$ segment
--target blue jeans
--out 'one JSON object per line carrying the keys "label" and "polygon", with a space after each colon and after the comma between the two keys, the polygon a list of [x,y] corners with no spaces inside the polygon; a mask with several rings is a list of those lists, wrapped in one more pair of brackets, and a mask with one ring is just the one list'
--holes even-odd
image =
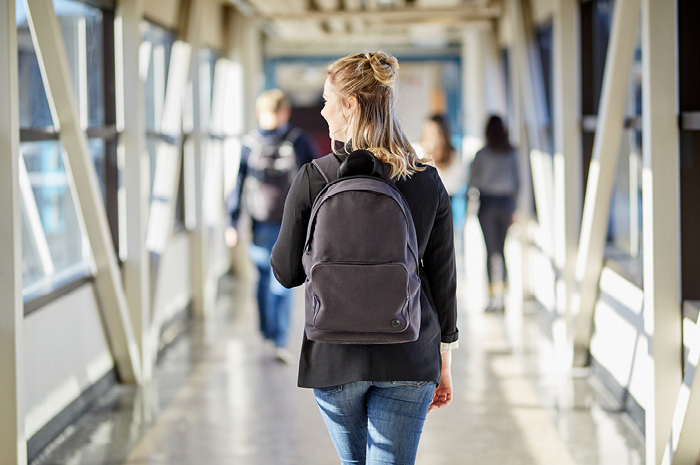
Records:
{"label": "blue jeans", "polygon": [[436,386],[435,382],[376,382],[361,381],[327,388],[314,389],[314,393],[331,438],[335,446],[342,464],[364,464],[368,465],[391,464],[414,464],[423,426]]}
{"label": "blue jeans", "polygon": [[271,251],[279,235],[281,224],[253,221],[253,237],[249,252],[250,257],[258,270],[259,278],[257,289],[257,299],[259,315],[260,330],[265,338],[274,342],[277,347],[284,347],[287,341],[292,300],[291,290],[285,288],[274,278],[270,263]]}

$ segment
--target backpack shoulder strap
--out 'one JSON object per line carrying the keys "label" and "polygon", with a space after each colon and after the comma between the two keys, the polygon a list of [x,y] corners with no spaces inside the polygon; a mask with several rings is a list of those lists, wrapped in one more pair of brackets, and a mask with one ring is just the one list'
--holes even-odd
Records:
{"label": "backpack shoulder strap", "polygon": [[337,157],[332,153],[320,158],[312,160],[312,163],[318,170],[322,175],[326,181],[326,183],[330,183],[338,178],[337,171],[341,164]]}
{"label": "backpack shoulder strap", "polygon": [[282,136],[281,140],[288,141],[292,143],[292,144],[296,143],[297,139],[302,135],[302,130],[296,127],[292,127]]}

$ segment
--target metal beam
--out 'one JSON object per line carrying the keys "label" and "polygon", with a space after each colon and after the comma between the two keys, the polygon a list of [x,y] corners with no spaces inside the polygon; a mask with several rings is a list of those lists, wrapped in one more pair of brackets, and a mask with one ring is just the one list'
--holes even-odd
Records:
{"label": "metal beam", "polygon": [[[209,251],[208,230],[203,219],[203,195],[205,188],[205,168],[208,156],[205,134],[208,130],[210,115],[210,81],[208,76],[203,76],[200,69],[200,35],[202,11],[202,2],[190,2],[187,38],[192,47],[190,71],[189,77],[190,81],[187,111],[192,117],[191,135],[185,147],[186,166],[192,166],[192,170],[185,170],[185,185],[193,191],[192,202],[186,202],[186,209],[194,220],[190,238],[191,249],[190,258],[191,264],[192,302],[193,312],[196,316],[204,317],[213,310],[215,303],[215,294],[212,290],[209,274]],[[208,64],[205,69],[209,69]]]}
{"label": "metal beam", "polygon": [[669,437],[676,400],[682,377],[682,315],[680,289],[680,183],[677,72],[677,34],[676,3],[663,0],[642,0],[642,138],[643,164],[642,187],[644,314],[645,333],[650,337],[650,362],[648,370],[650,393],[645,409],[647,464],[660,464]]}
{"label": "metal beam", "polygon": [[571,304],[572,316],[575,320],[573,348],[573,365],[582,367],[588,363],[590,342],[592,334],[594,309],[596,302],[609,216],[611,197],[624,122],[624,107],[631,66],[634,54],[639,20],[640,0],[616,0],[604,73],[599,114],[587,184],[576,265],[576,275],[577,289]]}
{"label": "metal beam", "polygon": [[3,304],[0,313],[0,389],[0,463],[25,465],[27,461],[27,451],[25,435],[23,395],[24,391],[22,350],[23,344],[22,261],[20,198],[18,162],[19,158],[19,120],[17,42],[15,18],[15,0],[0,0],[0,147],[4,148],[0,159],[0,211],[4,219],[0,224],[0,293],[3,297]]}
{"label": "metal beam", "polygon": [[30,29],[55,125],[60,127],[60,138],[66,154],[66,169],[75,185],[79,210],[84,220],[87,234],[96,266],[96,287],[103,307],[106,326],[120,378],[125,382],[141,382],[141,367],[138,354],[138,345],[135,339],[115,253],[95,170],[87,144],[86,134],[82,131],[68,65],[68,61],[59,23],[55,14],[51,0],[25,0]]}
{"label": "metal beam", "polygon": [[327,11],[309,11],[294,13],[277,11],[266,13],[261,11],[261,16],[266,19],[277,20],[305,20],[324,21],[332,18],[346,20],[360,19],[385,23],[400,22],[414,22],[419,23],[434,22],[446,24],[453,24],[457,22],[498,19],[502,14],[502,8],[494,6],[463,6],[458,8],[421,8],[411,7],[396,9],[357,10]]}
{"label": "metal beam", "polygon": [[484,129],[487,115],[486,102],[485,52],[481,38],[482,32],[480,26],[466,26],[463,31],[461,60],[463,69],[462,74],[463,102],[464,113],[463,132],[465,136],[463,142],[462,152],[465,159],[472,160],[476,152],[483,145]]}
{"label": "metal beam", "polygon": [[124,284],[135,336],[139,349],[144,381],[150,380],[155,362],[156,342],[151,336],[150,268],[148,251],[145,246],[150,190],[150,178],[149,155],[145,146],[144,82],[140,70],[141,24],[143,13],[143,0],[124,0],[119,2],[116,10],[115,37],[117,124],[120,134],[118,151],[124,162],[123,174],[125,193],[124,217],[119,219],[125,223],[126,256],[123,264]]}
{"label": "metal beam", "polygon": [[[518,222],[521,231],[519,238],[521,253],[521,285],[518,289],[512,288],[510,293],[517,292],[519,300],[525,300],[532,297],[534,288],[530,276],[530,235],[532,211],[530,201],[533,195],[529,163],[521,162],[520,167],[521,191],[517,207],[518,216]],[[526,91],[521,76],[523,71],[518,64],[514,43],[511,47],[513,53],[507,64],[510,77],[510,86],[512,111],[508,119],[509,135],[513,144],[517,147],[519,160],[528,160],[528,139],[524,114],[522,93]],[[510,29],[510,36],[515,37],[516,26],[514,19],[509,13],[510,21],[503,21],[505,27]]]}
{"label": "metal beam", "polygon": [[552,196],[553,184],[550,160],[542,134],[545,125],[544,110],[545,100],[539,55],[535,51],[531,32],[533,28],[530,21],[529,12],[525,7],[522,0],[511,0],[509,4],[513,23],[515,60],[519,69],[518,75],[521,88],[520,96],[527,132],[527,137],[529,145],[530,167],[540,230],[544,235],[542,242],[547,256],[552,257],[553,253],[552,247],[553,227],[552,219],[553,213]]}
{"label": "metal beam", "polygon": [[554,109],[553,121],[554,125],[554,200],[555,262],[560,277],[557,284],[557,304],[560,314],[564,315],[568,338],[573,328],[570,312],[570,303],[575,290],[575,268],[581,213],[581,182],[582,164],[581,160],[580,97],[581,93],[580,76],[579,0],[558,0],[555,4],[553,23],[554,48],[553,53]]}

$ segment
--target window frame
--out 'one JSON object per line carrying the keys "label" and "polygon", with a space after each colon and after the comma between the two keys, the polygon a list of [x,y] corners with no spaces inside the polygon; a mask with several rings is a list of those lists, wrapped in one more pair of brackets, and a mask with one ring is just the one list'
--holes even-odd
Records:
{"label": "window frame", "polygon": [[[583,0],[581,4],[580,26],[581,74],[581,100],[582,118],[581,122],[582,140],[582,157],[584,200],[587,183],[598,117],[600,99],[607,56],[615,0]],[[642,231],[640,225],[637,233],[640,240],[637,254],[622,248],[607,239],[604,254],[605,264],[641,288],[643,284],[643,278],[641,238]],[[623,137],[630,137],[629,130],[641,133],[642,127],[641,109],[636,102],[627,103],[634,106],[634,115],[625,115]],[[608,23],[595,11],[601,1],[611,14]],[[613,218],[615,206],[611,197],[611,206],[608,222]],[[637,137],[640,141],[637,147],[641,162],[641,137]],[[639,209],[637,223],[641,223],[641,209]],[[630,74],[630,89],[633,84]],[[616,183],[620,174],[619,172],[616,176]],[[627,156],[632,157],[630,152]]]}
{"label": "window frame", "polygon": [[[115,251],[119,251],[117,194],[118,186],[117,152],[118,134],[116,126],[116,99],[115,92],[116,78],[115,74],[114,9],[114,2],[109,0],[70,0],[99,9],[102,15],[102,63],[103,69],[102,78],[103,106],[102,111],[103,125],[88,127],[85,131],[87,140],[102,140],[104,145],[104,172],[97,174],[103,182],[105,190],[105,207]],[[56,299],[73,291],[86,283],[94,281],[94,276],[88,271],[83,271],[59,280],[51,280],[49,292],[38,294],[29,294],[24,296],[24,317],[28,316]],[[20,127],[20,142],[59,141],[61,137],[52,125],[48,127]],[[84,266],[83,270],[89,270],[90,266]]]}

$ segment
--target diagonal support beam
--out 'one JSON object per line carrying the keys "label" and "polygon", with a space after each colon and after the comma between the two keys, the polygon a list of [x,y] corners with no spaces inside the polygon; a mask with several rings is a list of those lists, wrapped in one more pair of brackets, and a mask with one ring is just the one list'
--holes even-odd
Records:
{"label": "diagonal support beam", "polygon": [[19,122],[17,40],[15,18],[15,0],[0,0],[0,147],[4,148],[0,160],[0,211],[4,219],[0,224],[0,294],[3,298],[0,310],[0,393],[0,463],[23,465],[27,463],[27,452],[24,423],[22,350],[23,344],[23,324],[21,234],[20,196],[18,163],[19,159]]}
{"label": "diagonal support beam", "polygon": [[120,378],[125,382],[141,382],[141,367],[138,354],[138,345],[135,339],[119,270],[95,169],[89,151],[85,134],[81,128],[75,96],[73,90],[67,56],[60,28],[51,0],[25,0],[29,25],[54,122],[59,129],[59,133],[66,155],[66,167],[75,185],[79,209],[84,221],[96,268],[95,284],[103,307],[106,326]]}
{"label": "diagonal support beam", "polygon": [[623,112],[637,35],[640,7],[640,0],[617,0],[614,7],[612,28],[606,59],[601,96],[600,109],[586,190],[576,266],[577,291],[571,303],[571,313],[575,321],[573,348],[573,365],[584,366],[588,363],[590,342],[592,334],[594,309],[598,293],[598,284],[602,268],[611,197],[624,122]]}
{"label": "diagonal support beam", "polygon": [[642,140],[643,160],[642,192],[644,305],[644,325],[646,334],[650,337],[650,362],[647,372],[650,395],[645,405],[646,445],[646,464],[660,464],[668,438],[682,376],[682,318],[680,290],[680,183],[677,72],[677,36],[676,3],[663,0],[642,0]]}

